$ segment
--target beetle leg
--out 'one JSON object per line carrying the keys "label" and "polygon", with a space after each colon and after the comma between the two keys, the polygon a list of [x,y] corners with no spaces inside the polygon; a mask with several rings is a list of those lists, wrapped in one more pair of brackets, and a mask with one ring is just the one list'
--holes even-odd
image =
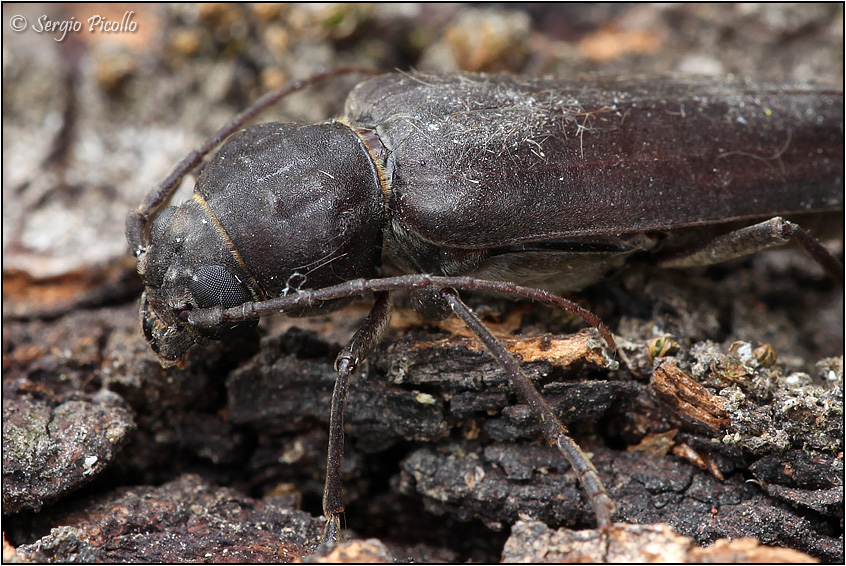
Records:
{"label": "beetle leg", "polygon": [[799,226],[780,217],[776,217],[764,222],[737,230],[716,238],[701,246],[675,253],[657,261],[658,267],[679,268],[709,265],[752,254],[771,247],[782,245],[793,239],[821,266],[832,279],[843,285],[844,277],[843,267],[826,248]]}
{"label": "beetle leg", "polygon": [[506,371],[512,386],[526,403],[539,422],[540,427],[550,444],[555,444],[568,461],[577,475],[580,484],[587,494],[593,508],[599,528],[606,532],[611,525],[616,507],[604,488],[596,469],[584,453],[569,435],[567,429],[537,389],[522,371],[517,361],[464,303],[453,289],[444,289],[442,296],[454,311],[480,340],[502,368]]}
{"label": "beetle leg", "polygon": [[828,275],[842,286],[844,285],[844,271],[843,267],[837,259],[820,242],[799,226],[786,220],[784,230],[788,238],[794,238],[799,244],[819,265],[823,267]]}
{"label": "beetle leg", "polygon": [[349,379],[356,370],[360,360],[367,356],[380,341],[390,320],[391,312],[390,293],[386,291],[376,292],[376,300],[370,312],[348,344],[342,350],[336,358],[335,367],[338,375],[333,392],[331,403],[326,479],[323,498],[323,510],[326,522],[322,543],[337,543],[340,535],[340,515],[344,510],[342,494],[342,466],[344,443],[344,408],[348,391]]}

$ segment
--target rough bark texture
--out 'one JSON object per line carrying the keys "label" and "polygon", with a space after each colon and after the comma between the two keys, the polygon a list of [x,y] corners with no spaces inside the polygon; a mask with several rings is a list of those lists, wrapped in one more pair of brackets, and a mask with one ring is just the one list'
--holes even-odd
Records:
{"label": "rough bark texture", "polygon": [[[770,79],[842,81],[842,6],[614,6],[535,8],[544,12],[494,11],[462,6],[214,6],[138,7],[135,33],[71,33],[59,43],[47,32],[4,33],[3,495],[4,557],[44,561],[289,561],[305,556],[314,561],[635,560],[642,556],[680,561],[793,561],[806,554],[825,562],[843,562],[843,289],[833,286],[800,251],[776,251],[713,268],[676,273],[634,268],[573,296],[601,317],[620,340],[616,354],[601,349],[592,331],[558,312],[476,296],[467,300],[508,344],[588,453],[619,510],[620,522],[604,540],[595,531],[592,510],[567,463],[541,440],[528,408],[516,399],[500,370],[455,321],[426,325],[400,302],[388,337],[352,381],[347,411],[344,521],[352,541],[334,549],[317,547],[334,357],[368,311],[364,301],[327,317],[267,320],[254,338],[191,351],[185,370],[161,368],[141,335],[137,313],[138,282],[122,236],[124,215],[191,148],[265,89],[326,67],[354,64],[391,68],[491,70],[571,75],[583,71],[728,73]],[[316,122],[341,111],[346,82],[321,86],[282,105],[285,118]],[[4,23],[15,15],[87,22],[97,7],[4,6]],[[119,21],[125,12],[103,7],[100,16]]]}

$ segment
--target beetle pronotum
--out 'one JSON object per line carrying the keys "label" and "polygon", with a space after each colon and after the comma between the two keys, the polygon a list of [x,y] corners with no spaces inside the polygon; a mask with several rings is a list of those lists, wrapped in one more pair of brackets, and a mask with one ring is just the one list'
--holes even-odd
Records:
{"label": "beetle pronotum", "polygon": [[[569,460],[589,498],[599,527],[608,528],[615,509],[596,471],[515,360],[458,297],[456,290],[486,291],[545,302],[574,312],[597,329],[613,349],[613,337],[596,317],[552,293],[584,286],[639,252],[653,252],[657,264],[668,268],[710,264],[795,240],[834,277],[843,280],[842,266],[814,239],[780,214],[841,210],[843,205],[843,99],[840,91],[818,87],[693,79],[572,82],[507,76],[395,74],[373,78],[359,85],[346,101],[346,118],[317,125],[263,124],[233,135],[245,122],[287,94],[327,78],[357,71],[344,69],[311,77],[263,97],[184,159],[127,219],[127,235],[145,285],[142,312],[144,333],[164,365],[178,364],[191,344],[227,338],[255,325],[260,317],[281,312],[302,316],[338,308],[353,296],[375,292],[373,310],[335,361],[338,374],[330,417],[330,442],[324,502],[327,541],[337,540],[340,531],[343,410],[350,375],[381,338],[390,316],[390,292],[412,289],[419,311],[433,319],[456,313],[496,359],[540,423],[544,436]],[[161,210],[185,176],[221,143],[220,151],[204,165],[191,201]],[[380,262],[388,261],[407,275],[378,279]],[[731,220],[748,224],[717,237],[703,235]]]}

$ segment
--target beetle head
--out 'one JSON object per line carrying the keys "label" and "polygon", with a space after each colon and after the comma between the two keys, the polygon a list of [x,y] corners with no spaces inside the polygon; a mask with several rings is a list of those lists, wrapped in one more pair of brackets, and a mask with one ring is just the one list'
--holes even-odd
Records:
{"label": "beetle head", "polygon": [[[224,144],[199,175],[193,198],[180,206],[163,209],[152,223],[147,247],[138,255],[138,270],[145,287],[141,312],[144,334],[164,365],[179,364],[190,345],[213,339],[229,339],[253,328],[258,321],[229,323],[218,328],[199,328],[188,324],[184,311],[215,306],[232,307],[244,303],[376,275],[381,256],[382,196],[372,162],[352,129],[342,124],[332,123],[310,126],[267,124],[241,131]],[[340,299],[286,314],[307,316],[338,308],[349,300]]]}
{"label": "beetle head", "polygon": [[164,366],[179,364],[191,344],[204,342],[208,339],[225,339],[240,336],[256,326],[257,321],[231,323],[215,329],[194,328],[179,315],[186,310],[216,306],[230,307],[259,298],[256,289],[230,249],[223,233],[209,220],[207,212],[196,198],[177,207],[171,206],[161,212],[151,226],[149,246],[138,258],[138,269],[145,286],[141,309],[142,328],[146,338]]}

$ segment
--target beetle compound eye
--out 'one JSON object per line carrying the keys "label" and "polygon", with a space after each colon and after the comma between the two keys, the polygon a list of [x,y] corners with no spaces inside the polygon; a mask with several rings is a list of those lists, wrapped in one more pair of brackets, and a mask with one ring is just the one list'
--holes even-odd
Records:
{"label": "beetle compound eye", "polygon": [[[212,265],[199,267],[192,277],[188,287],[200,308],[219,306],[230,308],[250,301],[252,297],[246,285],[236,276],[221,266]],[[255,321],[229,323],[213,328],[198,328],[199,332],[209,338],[219,340],[235,338],[254,328],[259,323]]]}
{"label": "beetle compound eye", "polygon": [[169,206],[160,212],[152,224],[150,230],[150,240],[155,241],[162,236],[173,215],[177,211],[177,206]]}
{"label": "beetle compound eye", "polygon": [[220,305],[225,308],[233,307],[245,303],[252,298],[247,288],[240,279],[221,266],[213,265],[209,266],[201,266],[193,275],[189,284],[190,291],[196,300],[199,307],[204,308]]}

